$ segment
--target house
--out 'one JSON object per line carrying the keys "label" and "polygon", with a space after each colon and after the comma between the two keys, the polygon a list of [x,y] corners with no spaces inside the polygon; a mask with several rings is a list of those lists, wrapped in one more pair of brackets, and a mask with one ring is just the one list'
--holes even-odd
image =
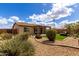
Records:
{"label": "house", "polygon": [[48,26],[40,25],[32,24],[22,22],[18,22],[14,23],[14,24],[12,28],[13,31],[11,32],[15,34],[16,33],[20,34],[18,33],[28,32],[30,34],[36,34],[37,33],[44,34],[46,30],[46,28],[52,29],[50,28],[52,27]]}

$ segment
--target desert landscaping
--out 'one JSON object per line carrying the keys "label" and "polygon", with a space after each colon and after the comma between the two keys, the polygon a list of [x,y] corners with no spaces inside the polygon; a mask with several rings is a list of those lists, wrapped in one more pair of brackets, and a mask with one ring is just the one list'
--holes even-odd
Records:
{"label": "desert landscaping", "polygon": [[[79,54],[79,49],[78,40],[73,38],[74,37],[68,37],[61,41],[56,40],[55,43],[50,42],[52,41],[47,41],[49,40],[45,37],[41,39],[37,39],[33,36],[30,36],[28,40],[32,43],[35,49],[35,53],[32,55],[37,56],[75,56],[73,55],[78,56]],[[0,45],[4,42],[8,41],[6,40],[0,40]],[[1,54],[0,53],[0,55],[1,55]]]}
{"label": "desert landscaping", "polygon": [[17,34],[2,32],[4,33],[0,33],[0,56],[78,56],[79,54],[79,36],[78,32],[79,34],[78,29],[79,28],[78,25],[79,23],[77,23],[74,25],[73,26],[74,22],[73,24],[67,24],[66,26],[66,30],[62,31],[61,31],[54,29],[48,29],[44,30],[46,31],[44,34],[40,33],[40,32],[39,28],[38,28],[36,33],[32,35],[27,32],[28,31],[21,33]]}
{"label": "desert landscaping", "polygon": [[[78,56],[79,55],[79,46],[78,46],[78,41],[74,39],[72,37],[64,38],[68,40],[63,40],[62,42],[61,41],[56,41],[54,44],[51,42],[47,40],[44,38],[43,39],[37,39],[35,40],[35,38],[33,36],[32,39],[30,38],[30,40],[32,40],[32,43],[34,43],[34,45],[36,50],[35,50],[35,54],[36,56],[74,56],[75,55],[75,56]],[[32,39],[33,39],[33,40]],[[45,39],[45,40],[44,39]],[[45,42],[46,41],[46,42]]]}

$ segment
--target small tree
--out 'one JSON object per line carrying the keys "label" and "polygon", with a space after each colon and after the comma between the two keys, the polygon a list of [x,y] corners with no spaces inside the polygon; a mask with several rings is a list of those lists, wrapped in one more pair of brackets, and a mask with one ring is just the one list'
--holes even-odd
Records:
{"label": "small tree", "polygon": [[74,36],[76,28],[75,29],[75,24],[73,23],[69,24],[66,24],[65,26],[70,36]]}
{"label": "small tree", "polygon": [[67,23],[66,27],[70,35],[74,37],[76,39],[77,37],[78,41],[78,45],[79,43],[79,38],[78,40],[79,36],[79,22],[74,23],[68,24]]}

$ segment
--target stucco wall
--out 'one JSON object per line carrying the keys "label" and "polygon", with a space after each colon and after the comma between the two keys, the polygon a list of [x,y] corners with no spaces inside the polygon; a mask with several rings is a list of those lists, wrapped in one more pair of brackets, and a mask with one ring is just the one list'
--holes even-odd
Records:
{"label": "stucco wall", "polygon": [[24,28],[15,24],[14,28],[12,29],[17,29],[18,34],[21,33],[23,33]]}
{"label": "stucco wall", "polygon": [[[17,30],[19,34],[24,32],[24,27],[16,25],[15,24],[14,29],[18,29]],[[28,30],[29,34],[34,34],[34,30],[33,27],[26,27],[30,30],[29,31]]]}
{"label": "stucco wall", "polygon": [[[17,29],[18,34],[19,33],[23,33],[24,31],[24,27],[23,26],[19,26],[16,24],[15,23],[14,29]],[[29,27],[25,26],[30,30],[26,32],[30,33],[28,34],[34,34],[34,28],[36,27]],[[42,27],[41,30],[42,28],[42,32],[44,35],[46,28],[46,27]]]}
{"label": "stucco wall", "polygon": [[27,27],[29,28],[29,32],[30,34],[34,34],[34,30],[33,27]]}
{"label": "stucco wall", "polygon": [[24,32],[24,27],[18,26],[18,28],[19,34]]}

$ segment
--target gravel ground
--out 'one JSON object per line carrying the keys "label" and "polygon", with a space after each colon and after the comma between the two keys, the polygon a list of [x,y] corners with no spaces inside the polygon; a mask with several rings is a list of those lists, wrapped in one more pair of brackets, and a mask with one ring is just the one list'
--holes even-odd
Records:
{"label": "gravel ground", "polygon": [[[68,47],[57,46],[53,46],[44,44],[41,43],[36,41],[34,37],[30,37],[29,40],[31,40],[35,47],[35,56],[79,56],[79,49],[72,48]],[[39,41],[41,40],[39,39],[38,39]]]}
{"label": "gravel ground", "polygon": [[[38,39],[35,40],[34,36],[33,36],[28,39],[34,44],[35,50],[35,56],[79,56],[79,49],[72,48],[68,47],[56,46],[51,45],[51,42],[47,41],[48,42],[43,42],[46,41],[46,38]],[[55,41],[57,42],[54,44],[58,44],[61,45],[59,44],[64,45],[62,44],[67,45],[74,46],[78,46],[78,43],[76,39],[75,41],[72,37],[68,37],[70,38],[67,38],[63,41]],[[3,42],[1,41],[0,41],[1,44]],[[46,43],[46,44],[45,45],[45,43]],[[50,44],[47,44],[48,43]]]}

